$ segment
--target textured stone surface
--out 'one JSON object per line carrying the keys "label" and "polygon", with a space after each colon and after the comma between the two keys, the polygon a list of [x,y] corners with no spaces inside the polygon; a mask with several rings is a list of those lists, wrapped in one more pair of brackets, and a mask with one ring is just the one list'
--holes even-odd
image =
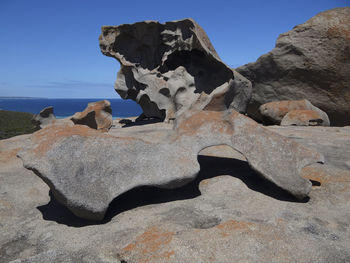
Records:
{"label": "textured stone surface", "polygon": [[[314,181],[309,201],[297,202],[278,188],[262,179],[248,166],[247,162],[226,158],[199,156],[200,172],[196,180],[183,188],[171,190],[159,190],[147,188],[140,188],[129,192],[114,201],[107,213],[107,220],[100,224],[95,225],[75,217],[66,209],[49,196],[49,187],[33,173],[23,167],[21,160],[15,157],[15,153],[0,164],[0,261],[22,263],[35,262],[96,262],[100,263],[151,262],[200,262],[207,263],[216,262],[229,263],[233,262],[280,263],[299,262],[342,263],[350,260],[350,212],[349,208],[350,192],[350,172],[339,169],[337,165],[344,165],[349,155],[350,129],[329,127],[290,127],[273,126],[267,127],[309,146],[314,145],[333,165],[314,165],[303,170],[301,175]],[[120,129],[123,134],[138,134],[146,139],[153,139],[148,134],[167,132],[170,128],[164,122],[143,126],[136,126]],[[0,141],[0,157],[5,152],[6,157],[11,146],[19,149],[27,145],[28,136],[24,135]],[[332,153],[338,153],[338,161],[331,157]],[[110,133],[116,134],[118,129],[111,129]],[[210,147],[205,149],[207,154],[214,148]],[[228,152],[224,152],[224,156],[229,157]],[[221,153],[216,149],[215,154]]]}
{"label": "textured stone surface", "polygon": [[279,134],[294,140],[309,148],[316,150],[324,155],[326,164],[346,170],[350,170],[350,127],[335,128],[327,127],[317,127],[273,126],[268,126],[269,130],[279,133]]}
{"label": "textured stone surface", "polygon": [[257,119],[261,118],[258,111],[259,106],[270,101],[308,99],[313,104],[327,113],[332,125],[341,126],[350,124],[350,26],[350,7],[334,9],[320,13],[303,24],[294,27],[291,31],[281,34],[277,40],[275,48],[270,52],[260,57],[256,62],[245,65],[236,69],[241,74],[253,82],[253,95],[248,110],[249,115]]}
{"label": "textured stone surface", "polygon": [[240,112],[245,112],[247,104],[251,96],[251,82],[224,64],[220,59],[204,30],[191,18],[162,24],[155,21],[148,21],[131,24],[125,24],[118,26],[102,26],[102,33],[99,38],[101,50],[103,54],[117,59],[121,65],[115,85],[116,90],[122,98],[135,100],[142,108],[145,116],[169,120],[191,109],[199,110],[207,107],[208,110],[220,110],[232,108]]}
{"label": "textured stone surface", "polygon": [[110,102],[107,100],[103,100],[101,101],[93,102],[89,103],[86,109],[82,112],[78,112],[73,115],[70,119],[76,124],[85,125],[91,128],[104,131],[108,131],[111,128],[113,120],[112,117],[112,111]]}
{"label": "textured stone surface", "polygon": [[[307,122],[307,116],[312,119],[312,118],[321,119],[321,126],[329,126],[330,124],[329,119],[326,113],[321,110],[313,105],[307,100],[303,99],[304,100],[299,100],[293,101],[289,100],[281,101],[275,101],[266,103],[260,106],[259,109],[262,119],[265,124],[280,124],[282,120],[289,112],[297,110],[310,110],[316,113],[311,113],[303,112],[303,115],[305,115],[305,120],[302,120],[303,116],[299,116],[301,124]],[[290,125],[290,118],[296,119],[297,117],[296,113],[302,114],[302,112],[295,112],[285,119],[284,125]]]}
{"label": "textured stone surface", "polygon": [[330,126],[328,125],[324,125],[325,121],[323,120],[321,115],[317,112],[312,110],[295,110],[288,112],[284,117],[281,122],[281,126],[289,126],[293,125],[298,126]]}
{"label": "textured stone surface", "polygon": [[99,220],[103,218],[110,202],[116,197],[133,188],[147,185],[165,188],[175,188],[184,185],[195,178],[200,169],[197,160],[198,153],[206,147],[224,144],[229,146],[243,154],[252,168],[257,171],[265,178],[301,199],[307,196],[311,188],[311,183],[298,175],[304,166],[323,160],[323,156],[277,134],[271,132],[249,118],[236,112],[222,112],[204,111],[180,118],[174,130],[170,130],[166,137],[157,142],[144,140],[137,137],[104,135],[87,127],[77,125],[73,127],[51,126],[32,135],[32,143],[29,147],[18,154],[23,161],[26,168],[32,170],[49,185],[58,201],[65,205],[77,216],[88,219]]}
{"label": "textured stone surface", "polygon": [[52,106],[50,106],[41,110],[39,114],[34,115],[33,120],[32,118],[32,123],[39,129],[43,128],[56,122],[56,119],[54,115],[54,110]]}

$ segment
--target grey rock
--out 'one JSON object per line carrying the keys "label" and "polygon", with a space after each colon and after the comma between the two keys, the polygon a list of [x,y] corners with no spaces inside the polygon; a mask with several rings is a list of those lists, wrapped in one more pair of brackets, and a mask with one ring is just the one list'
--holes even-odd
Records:
{"label": "grey rock", "polygon": [[[229,158],[232,151],[230,147],[213,146],[205,149],[205,154],[198,157],[201,170],[194,182],[182,188],[174,190],[164,190],[152,193],[138,189],[128,193],[111,206],[108,213],[108,220],[100,224],[92,224],[75,217],[62,206],[49,196],[49,187],[34,173],[24,168],[21,161],[14,152],[8,159],[9,152],[16,148],[28,147],[28,135],[14,137],[0,142],[0,261],[5,263],[10,262],[138,262],[220,262],[224,263],[239,262],[299,262],[342,263],[350,260],[350,217],[349,202],[350,172],[340,169],[349,159],[350,128],[322,127],[296,127],[268,126],[267,128],[309,147],[319,147],[317,150],[325,155],[328,165],[312,165],[302,170],[302,175],[322,183],[312,187],[309,201],[297,202],[278,190],[275,186],[262,179],[248,166],[247,162]],[[110,135],[136,136],[147,141],[154,141],[168,133],[172,126],[167,123],[156,123],[148,125],[138,126],[109,130]]]}
{"label": "grey rock", "polygon": [[102,33],[99,38],[101,50],[103,54],[117,59],[121,65],[115,85],[115,89],[123,99],[131,99],[140,104],[146,117],[154,117],[167,120],[174,119],[179,115],[189,110],[199,110],[206,107],[210,110],[221,110],[232,108],[240,112],[245,112],[247,104],[251,96],[251,83],[246,79],[223,63],[216,52],[204,30],[191,18],[162,24],[155,21],[148,21],[131,24],[125,24],[118,26],[102,26]]}
{"label": "grey rock", "polygon": [[202,149],[212,146],[225,144],[229,146],[243,154],[251,167],[268,180],[299,198],[305,198],[311,189],[311,182],[299,176],[301,169],[310,164],[323,161],[323,156],[277,134],[271,132],[249,118],[234,111],[219,112],[211,111],[203,111],[198,113],[184,114],[178,119],[175,129],[170,131],[162,141],[152,142],[129,136],[125,137],[118,135],[118,137],[102,134],[90,128],[78,125],[72,127],[58,126],[51,126],[35,133],[31,138],[31,145],[17,154],[23,161],[25,168],[32,170],[48,184],[57,200],[68,208],[78,217],[94,220],[102,220],[111,201],[116,197],[135,187],[144,186],[154,186],[169,189],[180,187],[195,179],[200,169],[197,159],[198,154]]}
{"label": "grey rock", "polygon": [[[330,124],[329,119],[326,113],[313,105],[312,105],[310,101],[305,99],[293,101],[291,100],[269,102],[264,104],[259,107],[259,111],[262,117],[264,124],[269,124],[294,125],[316,125],[329,126]],[[290,111],[294,111],[294,112],[288,115]]]}
{"label": "grey rock", "polygon": [[270,52],[261,56],[257,61],[235,69],[253,83],[253,92],[252,99],[248,107],[248,114],[257,120],[261,119],[258,109],[260,105],[271,101],[308,99],[313,104],[327,113],[332,124],[336,126],[350,125],[350,95],[349,90],[350,80],[350,7],[337,8],[320,13],[303,24],[294,27],[291,31],[281,34],[277,40],[275,48]]}
{"label": "grey rock", "polygon": [[328,126],[330,125],[325,125],[325,121],[322,118],[318,112],[311,110],[294,110],[289,112],[288,112],[284,117],[281,122],[281,126],[292,126],[290,125],[297,126]]}
{"label": "grey rock", "polygon": [[37,127],[35,128],[40,129],[52,124],[56,122],[56,117],[55,119],[53,107],[52,105],[41,110],[40,113],[33,116],[32,123]]}
{"label": "grey rock", "polygon": [[350,129],[347,127],[338,128],[324,127],[314,127],[276,126],[267,126],[269,130],[289,138],[311,149],[313,149],[323,154],[325,158],[325,162],[329,165],[345,170],[350,170],[349,162],[350,164]]}

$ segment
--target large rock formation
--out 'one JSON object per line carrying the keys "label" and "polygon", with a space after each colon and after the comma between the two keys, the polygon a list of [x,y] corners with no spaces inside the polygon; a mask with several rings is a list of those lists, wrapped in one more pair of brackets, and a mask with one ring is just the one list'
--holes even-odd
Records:
{"label": "large rock formation", "polygon": [[32,145],[18,154],[23,161],[26,168],[32,170],[48,184],[57,200],[66,206],[77,216],[88,219],[99,220],[103,218],[110,203],[114,198],[133,188],[146,185],[164,188],[177,188],[187,183],[195,178],[200,169],[197,159],[197,155],[202,149],[212,146],[226,144],[243,154],[252,168],[261,174],[265,178],[301,199],[307,196],[311,188],[311,183],[299,176],[301,169],[310,164],[323,161],[323,156],[275,133],[271,133],[265,128],[245,116],[233,111],[220,112],[210,111],[203,111],[192,115],[185,114],[178,120],[175,130],[170,130],[168,135],[158,142],[152,142],[128,136],[120,136],[116,137],[100,133],[85,126],[76,125],[72,127],[52,126],[37,132],[31,137]]}
{"label": "large rock formation", "polygon": [[118,26],[102,26],[102,33],[99,38],[101,51],[105,55],[116,58],[120,62],[121,66],[115,85],[116,90],[122,98],[135,100],[142,108],[145,116],[169,120],[174,118],[191,109],[199,110],[205,108],[209,110],[221,110],[232,108],[240,112],[245,112],[247,104],[251,96],[251,83],[238,73],[231,69],[222,62],[203,29],[191,18],[162,24],[155,21],[148,21],[131,24],[125,24]]}
{"label": "large rock formation", "polygon": [[[70,263],[81,262],[97,262],[101,263],[120,262],[199,262],[208,263],[257,262],[261,263],[282,262],[296,262],[345,263],[350,257],[350,212],[349,208],[350,192],[350,127],[296,127],[268,126],[267,128],[288,137],[308,147],[314,147],[326,157],[326,165],[317,164],[303,168],[300,176],[313,180],[313,184],[308,201],[298,202],[276,186],[256,174],[245,161],[238,160],[228,155],[220,155],[220,151],[214,151],[216,157],[199,155],[198,159],[201,169],[195,181],[181,188],[172,190],[143,187],[129,191],[112,202],[103,222],[89,222],[76,217],[65,207],[57,203],[49,192],[49,187],[31,171],[24,168],[20,159],[16,157],[16,153],[28,144],[28,135],[17,136],[0,142],[0,261],[15,263],[64,262]],[[146,140],[158,139],[163,132],[172,128],[170,124],[162,122],[146,125],[108,130],[111,135],[138,136]],[[219,147],[210,147],[206,149],[207,154]]]}
{"label": "large rock formation", "polygon": [[248,108],[248,114],[256,119],[260,118],[258,107],[262,104],[272,101],[281,100],[289,100],[308,99],[316,106],[325,111],[328,115],[332,125],[350,125],[350,21],[350,7],[334,9],[320,13],[303,24],[296,26],[290,31],[280,35],[273,50],[259,58],[256,62],[245,65],[236,69],[236,70],[253,82],[253,94],[251,102]]}

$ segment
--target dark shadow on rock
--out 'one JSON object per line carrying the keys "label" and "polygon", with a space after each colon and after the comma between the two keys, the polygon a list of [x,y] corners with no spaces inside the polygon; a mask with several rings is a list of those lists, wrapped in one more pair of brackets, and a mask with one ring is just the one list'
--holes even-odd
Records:
{"label": "dark shadow on rock", "polygon": [[133,122],[125,123],[124,124],[122,128],[137,126],[145,125],[150,124],[161,122],[163,121],[161,119],[153,118],[149,118],[151,119],[146,119]]}
{"label": "dark shadow on rock", "polygon": [[196,179],[186,185],[176,189],[162,189],[154,187],[144,186],[132,189],[114,199],[109,206],[104,220],[98,222],[81,219],[77,217],[65,207],[56,201],[50,191],[50,195],[51,199],[49,203],[45,205],[37,207],[42,214],[44,220],[54,221],[68,226],[79,227],[108,223],[115,216],[123,212],[139,207],[152,204],[157,204],[179,200],[191,199],[197,197],[201,194],[198,187],[199,183],[203,180],[221,175],[229,175],[237,178],[241,180],[251,189],[274,198],[278,200],[292,202],[307,202],[309,198],[300,201],[282,189],[272,183],[261,177],[249,167],[247,162],[236,159],[215,157],[203,156],[198,156],[198,160],[200,164],[201,169]]}

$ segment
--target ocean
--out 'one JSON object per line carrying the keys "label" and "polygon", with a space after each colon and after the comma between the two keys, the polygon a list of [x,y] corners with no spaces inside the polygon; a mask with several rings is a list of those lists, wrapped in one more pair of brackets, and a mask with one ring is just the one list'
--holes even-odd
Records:
{"label": "ocean", "polygon": [[[73,115],[74,113],[83,111],[87,107],[87,103],[102,100],[104,100],[100,98],[82,99],[59,99],[37,98],[0,98],[0,110],[6,110],[13,111],[26,112],[34,114],[38,114],[42,109],[49,106],[53,106],[54,110],[54,115],[58,118],[64,118]],[[108,99],[111,103],[113,119],[114,118],[138,116],[142,113],[141,107],[135,102],[131,100],[115,99]]]}

